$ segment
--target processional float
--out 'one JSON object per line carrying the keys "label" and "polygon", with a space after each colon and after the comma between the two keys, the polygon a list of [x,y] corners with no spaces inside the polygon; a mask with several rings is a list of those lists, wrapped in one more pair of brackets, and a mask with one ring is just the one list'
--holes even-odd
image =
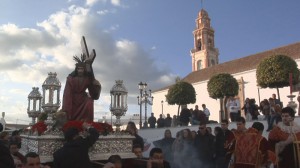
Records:
{"label": "processional float", "polygon": [[[35,152],[39,154],[42,163],[53,161],[53,153],[63,146],[64,140],[62,129],[57,123],[64,122],[58,116],[63,115],[61,111],[58,111],[61,102],[60,99],[60,94],[61,84],[57,77],[57,74],[50,72],[47,77],[42,86],[42,95],[40,92],[38,87],[33,87],[33,88],[28,97],[28,107],[27,112],[32,121],[30,128],[28,130],[21,134],[22,139],[20,152],[23,154],[30,152]],[[121,126],[120,118],[124,115],[127,110],[127,90],[123,84],[123,81],[117,80],[110,92],[111,96],[111,102],[110,109],[113,115],[115,115],[117,120],[115,124],[117,129],[113,132],[105,132],[105,135],[102,134],[94,145],[90,148],[89,155],[91,161],[100,160],[107,160],[111,155],[116,154],[120,155],[123,159],[135,157],[132,151],[132,139],[135,137],[125,132],[120,132],[120,124]],[[95,49],[92,50],[91,54],[89,54],[84,35],[81,41],[81,45],[83,54],[82,55],[92,62],[94,61],[96,54]],[[46,121],[36,123],[36,118],[42,114],[48,116]],[[85,69],[93,74],[93,70],[91,64]]]}

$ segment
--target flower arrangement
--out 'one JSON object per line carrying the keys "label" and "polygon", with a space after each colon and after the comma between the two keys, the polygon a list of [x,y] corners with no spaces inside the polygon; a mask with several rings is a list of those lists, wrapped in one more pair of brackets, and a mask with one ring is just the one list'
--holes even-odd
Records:
{"label": "flower arrangement", "polygon": [[[104,135],[104,136],[109,134],[109,132],[113,132],[113,129],[111,125],[107,123],[91,122],[86,122],[93,127],[102,135]],[[67,129],[72,127],[76,128],[81,132],[83,131],[83,127],[82,126],[84,122],[82,121],[77,121],[73,120],[75,121],[67,121],[63,126],[61,129],[63,132],[67,130]],[[39,134],[37,135],[41,135],[47,130],[47,126],[44,121],[39,121],[39,122],[33,125],[31,129],[32,132],[36,132]]]}
{"label": "flower arrangement", "polygon": [[38,122],[31,127],[32,132],[37,132],[38,134],[39,135],[40,135],[46,131],[47,129],[47,125],[43,122],[45,121],[40,121]]}

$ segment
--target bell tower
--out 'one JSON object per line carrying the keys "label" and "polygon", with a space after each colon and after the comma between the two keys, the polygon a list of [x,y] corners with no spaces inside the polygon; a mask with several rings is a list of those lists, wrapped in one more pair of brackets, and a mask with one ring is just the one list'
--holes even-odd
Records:
{"label": "bell tower", "polygon": [[203,9],[201,9],[196,20],[196,27],[194,31],[193,30],[194,40],[194,47],[190,52],[192,59],[192,70],[193,72],[201,69],[207,68],[214,65],[219,63],[219,59],[218,58],[219,52],[217,48],[215,48],[214,37],[214,31],[210,24],[210,19],[207,12]]}

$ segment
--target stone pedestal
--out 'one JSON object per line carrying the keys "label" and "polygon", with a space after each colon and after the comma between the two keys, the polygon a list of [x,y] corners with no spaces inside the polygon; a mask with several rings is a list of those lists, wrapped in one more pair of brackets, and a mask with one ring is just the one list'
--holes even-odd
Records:
{"label": "stone pedestal", "polygon": [[[123,135],[117,134],[111,134],[113,135],[100,136],[96,143],[90,148],[89,155],[91,160],[107,160],[111,155],[116,154],[120,155],[122,159],[129,158],[133,158],[136,156],[132,152],[132,140],[135,137],[128,134]],[[62,135],[43,135],[39,136],[25,135],[21,135],[22,139],[22,146],[20,152],[24,155],[29,152],[35,152],[39,154],[42,163],[51,162],[53,161],[53,153],[57,150],[63,146],[63,139],[64,139]]]}

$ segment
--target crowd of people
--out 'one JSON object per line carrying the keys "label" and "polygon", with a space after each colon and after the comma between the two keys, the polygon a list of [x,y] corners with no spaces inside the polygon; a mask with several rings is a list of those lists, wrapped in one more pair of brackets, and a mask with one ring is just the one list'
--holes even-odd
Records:
{"label": "crowd of people", "polygon": [[[276,98],[276,94],[272,94],[272,97],[263,100],[257,104],[255,99],[251,98],[246,98],[244,103],[242,107],[239,99],[232,96],[230,96],[226,102],[226,111],[229,113],[230,121],[235,122],[237,118],[241,116],[245,116],[246,121],[259,120],[258,116],[263,116],[262,120],[263,119],[268,122],[268,126],[267,131],[270,131],[274,122],[280,122],[280,111],[282,107],[282,102]],[[199,109],[198,105],[195,105],[194,109],[192,108],[188,109],[187,106],[183,106],[179,116],[175,115],[172,117],[168,113],[166,117],[162,114],[160,114],[158,120],[152,112],[151,115],[148,119],[149,128],[156,128],[173,127],[180,126],[197,125],[201,122],[212,123],[217,121],[208,120],[211,114],[210,110],[206,106],[206,104],[202,104],[202,109]]]}
{"label": "crowd of people", "polygon": [[197,125],[201,122],[205,122],[207,123],[211,122],[209,120],[210,112],[208,108],[207,108],[205,104],[202,104],[202,110],[199,110],[198,105],[195,105],[195,109],[188,109],[185,105],[183,106],[179,116],[175,115],[174,114],[173,119],[168,113],[166,117],[162,114],[160,114],[158,120],[154,115],[154,113],[151,113],[151,115],[148,119],[149,128],[158,128],[171,127],[184,126],[188,126],[190,122],[192,126],[193,125]]}
{"label": "crowd of people", "polygon": [[[207,125],[207,120],[200,121],[198,130],[191,130],[188,126],[176,133],[175,137],[173,137],[170,129],[166,129],[163,138],[153,142],[155,147],[151,149],[150,153],[148,157],[143,157],[144,145],[143,138],[138,134],[138,130],[134,122],[129,122],[125,130],[134,136],[132,151],[136,157],[134,160],[123,159],[118,155],[112,155],[102,167],[109,168],[125,168],[129,167],[142,168],[191,168],[195,167],[210,168],[249,168],[277,166],[279,168],[294,168],[299,167],[299,159],[294,151],[300,151],[299,146],[292,145],[300,138],[300,126],[294,121],[295,113],[293,109],[289,107],[280,108],[280,120],[274,120],[273,126],[269,131],[269,137],[263,137],[264,125],[260,122],[256,120],[250,128],[246,128],[246,118],[237,115],[235,122],[236,127],[230,130],[228,128],[229,124],[229,120],[223,120],[211,130]],[[85,123],[83,124],[84,130],[88,133],[86,137],[79,136],[78,130],[74,128],[70,128],[64,132],[65,144],[53,154],[53,163],[42,165],[38,153],[30,152],[24,156],[18,151],[21,146],[21,139],[18,131],[14,132],[10,135],[3,130],[0,135],[0,167],[14,168],[12,167],[32,168],[41,167],[48,168],[52,167],[56,168],[75,167],[93,167],[88,154],[89,148],[97,141],[99,134],[96,129]]]}
{"label": "crowd of people", "polygon": [[[126,131],[134,137],[132,144],[132,151],[136,157],[132,159],[122,159],[120,155],[113,155],[107,159],[101,167],[108,168],[126,168],[130,167],[139,168],[191,168],[195,167],[210,168],[255,168],[259,167],[296,168],[300,167],[300,156],[299,158],[300,145],[296,143],[300,137],[300,126],[294,121],[295,111],[289,107],[282,108],[282,103],[273,95],[271,98],[262,100],[259,105],[255,105],[255,100],[247,98],[243,107],[240,107],[238,100],[231,97],[226,105],[230,115],[230,120],[237,126],[229,131],[229,120],[223,120],[213,128],[208,126],[210,112],[204,103],[200,111],[196,105],[194,110],[184,107],[175,121],[183,126],[198,125],[198,130],[192,130],[192,127],[186,127],[176,133],[175,137],[173,137],[171,130],[166,128],[162,139],[153,142],[154,148],[151,149],[149,156],[143,156],[144,146],[144,139],[138,134],[138,130],[134,122],[128,122]],[[53,162],[42,164],[38,154],[33,152],[22,155],[19,151],[21,144],[21,138],[18,131],[14,131],[11,135],[7,132],[1,130],[4,128],[0,124],[0,168],[35,168],[39,167],[48,168],[52,167],[57,168],[74,167],[83,168],[95,167],[89,158],[89,148],[97,141],[99,134],[95,128],[84,122],[83,129],[86,133],[85,137],[79,136],[79,129],[71,128],[64,132],[65,143],[62,147],[53,153]],[[168,113],[166,119],[162,115],[156,120],[153,113],[148,121],[151,128],[161,128],[174,126],[174,120]],[[264,126],[258,119],[260,112],[267,123],[268,138],[263,136]],[[246,122],[254,120],[253,124],[250,128],[246,128]],[[245,117],[241,117],[240,110],[243,110]]]}
{"label": "crowd of people", "polygon": [[0,122],[0,167],[3,168],[50,168],[50,167],[42,165],[38,154],[33,152],[30,152],[25,155],[21,154],[19,150],[21,146],[21,138],[18,130],[14,131],[11,135],[7,132],[3,130],[3,126]]}
{"label": "crowd of people", "polygon": [[280,111],[280,119],[274,121],[270,129],[269,122],[267,130],[269,132],[268,137],[264,137],[262,134],[265,129],[264,124],[259,121],[254,121],[250,128],[246,128],[246,119],[240,116],[236,116],[235,121],[236,127],[230,130],[228,129],[229,121],[225,120],[215,126],[212,132],[205,121],[199,123],[199,128],[196,132],[187,127],[176,133],[175,139],[173,138],[169,129],[165,129],[164,138],[153,142],[154,146],[161,148],[164,155],[165,160],[170,163],[172,168],[190,168],[194,167],[213,168],[255,168],[262,167],[267,168],[271,167],[284,168],[300,168],[300,159],[299,154],[300,148],[299,144],[297,144],[300,137],[300,126],[294,121],[295,111],[290,107],[286,107],[284,108],[278,108]]}

